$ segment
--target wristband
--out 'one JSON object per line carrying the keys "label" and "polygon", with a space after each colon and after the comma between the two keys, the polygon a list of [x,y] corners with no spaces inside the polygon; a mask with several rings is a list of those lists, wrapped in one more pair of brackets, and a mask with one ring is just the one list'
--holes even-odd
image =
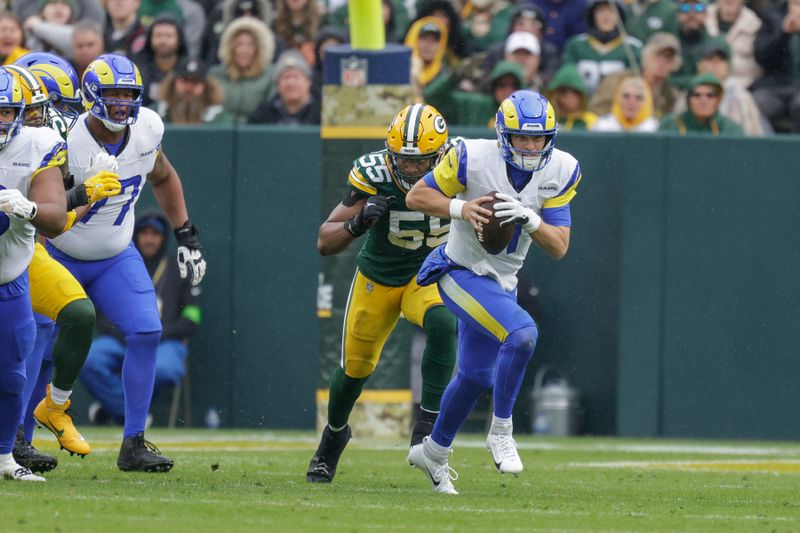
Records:
{"label": "wristband", "polygon": [[67,210],[69,211],[81,206],[87,205],[89,201],[84,183],[77,186],[67,191]]}
{"label": "wristband", "polygon": [[462,220],[463,218],[462,214],[464,205],[466,204],[466,201],[458,199],[452,199],[449,205],[449,213],[451,219]]}

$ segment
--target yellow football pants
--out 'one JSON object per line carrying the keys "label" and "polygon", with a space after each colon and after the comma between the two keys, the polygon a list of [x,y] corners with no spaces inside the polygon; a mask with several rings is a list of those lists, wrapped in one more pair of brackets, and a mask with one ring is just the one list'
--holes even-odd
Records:
{"label": "yellow football pants", "polygon": [[29,268],[30,293],[34,312],[44,315],[55,321],[60,312],[65,306],[74,301],[87,298],[85,291],[79,283],[65,267],[49,256],[44,246],[37,242]]}
{"label": "yellow football pants", "polygon": [[385,286],[371,280],[357,270],[351,289],[346,310],[344,334],[342,351],[343,367],[346,375],[353,378],[366,378],[374,371],[385,343],[397,323],[401,312],[408,321],[418,326],[422,327],[425,314],[431,307],[443,304],[435,284],[424,287],[417,285],[416,276],[404,286],[396,287]]}

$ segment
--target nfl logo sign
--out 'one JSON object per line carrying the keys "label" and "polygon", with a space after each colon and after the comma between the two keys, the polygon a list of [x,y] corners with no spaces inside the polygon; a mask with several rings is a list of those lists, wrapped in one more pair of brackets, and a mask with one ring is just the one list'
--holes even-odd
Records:
{"label": "nfl logo sign", "polygon": [[367,85],[367,59],[354,56],[341,59],[341,85],[351,87],[359,87]]}

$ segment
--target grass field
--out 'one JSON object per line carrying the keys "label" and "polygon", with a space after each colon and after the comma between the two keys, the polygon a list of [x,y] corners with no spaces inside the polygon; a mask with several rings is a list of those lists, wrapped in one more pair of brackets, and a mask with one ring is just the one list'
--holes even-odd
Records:
{"label": "grass field", "polygon": [[[177,462],[169,474],[124,474],[115,467],[120,429],[86,430],[85,434],[95,449],[84,461],[58,451],[59,467],[47,475],[48,483],[0,482],[0,532],[199,531],[413,531],[690,531],[705,532],[800,531],[800,444],[703,441],[667,441],[596,438],[550,439],[523,437],[518,440],[526,471],[518,478],[498,475],[479,435],[459,439],[450,463],[461,475],[455,483],[460,496],[435,495],[423,474],[405,464],[405,441],[352,441],[341,461],[334,485],[307,485],[303,476],[317,442],[313,433],[181,430],[151,430],[148,436]],[[47,436],[33,444],[55,452],[54,443]]]}

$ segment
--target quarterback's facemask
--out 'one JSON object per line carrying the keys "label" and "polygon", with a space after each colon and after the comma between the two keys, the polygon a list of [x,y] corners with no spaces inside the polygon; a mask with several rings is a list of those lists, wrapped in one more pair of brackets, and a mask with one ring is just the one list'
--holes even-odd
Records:
{"label": "quarterback's facemask", "polygon": [[[537,171],[543,168],[549,161],[554,147],[558,129],[555,117],[554,108],[545,97],[535,91],[527,90],[518,90],[503,101],[498,110],[496,120],[496,128],[499,146],[504,159],[513,166],[523,171]],[[542,150],[527,150],[513,147],[510,139],[510,135],[545,137],[545,143]]]}
{"label": "quarterback's facemask", "polygon": [[404,192],[408,192],[418,180],[434,168],[441,159],[447,147],[448,130],[445,120],[433,106],[422,104],[414,104],[403,109],[394,118],[389,128],[386,144],[390,168],[397,184]]}

